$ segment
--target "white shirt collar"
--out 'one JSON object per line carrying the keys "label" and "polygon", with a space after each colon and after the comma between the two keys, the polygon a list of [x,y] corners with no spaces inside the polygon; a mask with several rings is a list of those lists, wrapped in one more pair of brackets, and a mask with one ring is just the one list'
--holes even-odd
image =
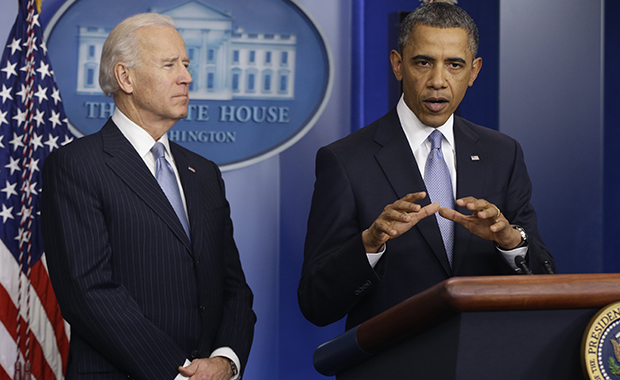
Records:
{"label": "white shirt collar", "polygon": [[402,95],[396,108],[403,130],[411,147],[412,152],[415,152],[425,141],[432,132],[436,129],[442,133],[452,149],[455,150],[454,134],[453,130],[454,120],[454,115],[450,116],[446,123],[441,126],[436,128],[427,126],[422,123],[411,109],[406,104]]}
{"label": "white shirt collar", "polygon": [[[129,141],[143,159],[149,154],[151,149],[156,142],[150,134],[144,129],[133,122],[116,107],[112,117],[112,119],[122,133]],[[167,157],[170,161],[171,156],[170,151],[170,146],[167,134],[164,134],[159,140],[165,147]]]}

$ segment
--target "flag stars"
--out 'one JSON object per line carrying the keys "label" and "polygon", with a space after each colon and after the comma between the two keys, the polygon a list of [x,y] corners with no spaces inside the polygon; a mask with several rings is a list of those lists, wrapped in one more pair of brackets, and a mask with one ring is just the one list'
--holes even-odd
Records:
{"label": "flag stars", "polygon": [[27,207],[24,205],[22,205],[21,211],[16,215],[21,216],[21,224],[25,223],[28,219],[32,218],[32,206],[28,207]]}
{"label": "flag stars", "polygon": [[35,110],[35,115],[33,118],[37,123],[37,127],[40,127],[42,123],[43,124],[45,123],[44,118],[44,116],[45,112],[38,109]]}
{"label": "flag stars", "polygon": [[52,124],[52,128],[55,128],[57,124],[58,125],[61,125],[60,118],[60,113],[55,111],[56,110],[52,110],[52,115],[49,119],[49,123],[50,121]]}
{"label": "flag stars", "polygon": [[28,92],[28,87],[27,87],[23,84],[21,84],[21,90],[15,94],[21,97],[21,102],[25,104],[26,100]]}
{"label": "flag stars", "polygon": [[31,232],[29,231],[27,231],[23,228],[19,228],[18,230],[18,234],[15,238],[19,243],[20,246],[25,243],[27,243],[30,239]]}
{"label": "flag stars", "polygon": [[17,111],[17,115],[16,115],[12,118],[17,121],[18,125],[18,127],[21,127],[21,124],[25,122],[26,114],[26,112],[18,108]]}
{"label": "flag stars", "polygon": [[44,80],[46,76],[51,76],[49,70],[49,64],[47,64],[41,61],[39,69],[35,70],[40,73],[41,77],[41,80]]}
{"label": "flag stars", "polygon": [[14,37],[10,45],[9,45],[6,47],[11,49],[11,55],[13,55],[17,50],[21,51],[22,50],[20,45],[21,41],[21,38],[16,40]]}
{"label": "flag stars", "polygon": [[31,196],[32,194],[37,195],[38,193],[35,188],[36,187],[36,183],[29,183],[31,182],[27,180],[23,183],[21,191],[25,194],[27,198]]}
{"label": "flag stars", "polygon": [[54,150],[54,149],[58,149],[57,140],[58,140],[58,136],[53,136],[52,134],[48,134],[48,139],[44,144],[48,146],[50,152]]}
{"label": "flag stars", "polygon": [[40,105],[43,100],[48,100],[47,93],[46,95],[47,90],[47,86],[46,88],[42,88],[41,85],[38,85],[38,89],[36,93],[34,94],[38,99]]}
{"label": "flag stars", "polygon": [[28,38],[28,40],[24,43],[24,47],[26,47],[28,53],[32,53],[34,51],[38,50],[36,45],[37,37],[37,36],[33,34],[32,36]]}
{"label": "flag stars", "polygon": [[1,189],[0,188],[0,192],[2,192],[6,193],[6,199],[9,199],[11,195],[17,195],[17,193],[15,190],[17,183],[13,184],[11,184],[7,179],[5,188]]}
{"label": "flag stars", "polygon": [[[6,112],[0,112],[0,126],[6,123],[7,125],[9,124],[6,118],[8,111],[4,111]],[[1,145],[0,143],[0,147],[5,147]]]}
{"label": "flag stars", "polygon": [[33,148],[34,151],[39,148],[43,148],[44,147],[42,141],[41,141],[43,136],[40,136],[35,133],[33,133],[31,142],[30,143]]}
{"label": "flag stars", "polygon": [[32,20],[32,27],[36,26],[40,27],[41,26],[38,20],[39,20],[39,15],[38,13],[34,13]]}
{"label": "flag stars", "polygon": [[26,73],[28,76],[34,69],[34,60],[30,59],[32,60],[29,60],[25,61],[25,65],[20,68],[20,71],[22,71]]}
{"label": "flag stars", "polygon": [[20,147],[24,147],[24,145],[22,141],[23,135],[19,136],[14,132],[13,135],[13,139],[8,143],[13,145],[13,150],[15,151]]}
{"label": "flag stars", "polygon": [[7,59],[7,63],[6,67],[0,70],[1,71],[5,72],[7,76],[7,80],[13,75],[17,76],[17,72],[15,70],[16,65],[17,67],[17,63],[13,64],[8,60]]}
{"label": "flag stars", "polygon": [[0,97],[2,97],[2,103],[4,104],[7,98],[8,99],[13,100],[12,96],[11,95],[12,87],[8,88],[3,84],[2,87],[2,91],[0,91]]}
{"label": "flag stars", "polygon": [[53,88],[53,92],[51,96],[54,100],[54,105],[57,105],[57,103],[62,102],[60,95],[59,89],[55,88]]}
{"label": "flag stars", "polygon": [[3,203],[2,205],[2,211],[0,211],[0,217],[2,217],[3,221],[3,225],[9,219],[14,219],[14,217],[12,214],[13,207],[7,208]]}
{"label": "flag stars", "polygon": [[[33,172],[35,171],[39,171],[39,165],[38,167],[39,159],[36,159],[32,158],[28,164],[27,166],[29,170]],[[34,187],[33,186],[33,190],[36,195],[36,191],[34,191]]]}
{"label": "flag stars", "polygon": [[10,171],[10,175],[13,175],[15,171],[21,171],[21,169],[19,165],[20,160],[18,159],[16,159],[11,156],[9,156],[9,158],[10,162],[6,165],[5,164],[5,168],[8,168]]}

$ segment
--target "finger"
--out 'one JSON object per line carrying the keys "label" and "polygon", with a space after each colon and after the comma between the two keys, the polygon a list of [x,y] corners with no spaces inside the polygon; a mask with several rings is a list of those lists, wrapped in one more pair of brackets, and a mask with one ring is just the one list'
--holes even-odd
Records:
{"label": "finger", "polygon": [[420,210],[421,206],[414,202],[416,202],[426,197],[426,192],[419,192],[417,193],[411,193],[393,203],[394,208],[402,210],[408,212],[416,212]]}
{"label": "finger", "polygon": [[409,217],[405,220],[396,219],[392,218],[388,219],[381,217],[374,222],[370,229],[369,229],[373,237],[377,240],[386,240],[386,235],[390,237],[392,236],[396,236],[398,233],[394,226],[395,223],[409,223]]}
{"label": "finger", "polygon": [[480,199],[475,199],[468,202],[467,201],[466,208],[469,210],[477,212],[482,212],[488,206],[488,202],[486,200]]}
{"label": "finger", "polygon": [[487,202],[487,205],[482,208],[482,209],[478,211],[478,217],[482,219],[494,219],[492,220],[497,221],[500,219],[501,215],[501,210],[496,206]]}
{"label": "finger", "polygon": [[[411,214],[408,212],[415,212],[413,211],[405,211],[401,209],[396,209],[387,207],[378,219],[385,221],[389,223],[394,222],[401,222],[406,223],[411,221]],[[410,208],[413,210],[419,211],[419,207],[414,208]]]}
{"label": "finger", "polygon": [[421,199],[425,198],[427,194],[425,193],[427,192],[418,192],[414,193],[410,193],[401,199],[404,200],[411,202],[414,202]]}
{"label": "finger", "polygon": [[456,200],[456,204],[460,207],[467,207],[468,204],[472,204],[479,199],[469,196],[467,197],[461,198]]}
{"label": "finger", "polygon": [[462,214],[457,211],[450,208],[442,207],[439,210],[439,214],[443,217],[447,219],[455,222],[460,224],[466,217]]}
{"label": "finger", "polygon": [[418,212],[419,211],[421,207],[419,204],[410,202],[403,199],[401,199],[392,204],[391,207],[386,208],[386,210],[389,209],[404,213],[414,212]]}
{"label": "finger", "polygon": [[197,365],[193,362],[191,364],[185,367],[179,366],[178,369],[179,373],[184,376],[187,377],[189,377],[195,374],[197,369]]}
{"label": "finger", "polygon": [[491,231],[495,233],[499,233],[503,230],[510,225],[504,220],[498,220],[497,222],[493,224],[489,227]]}
{"label": "finger", "polygon": [[483,199],[479,199],[472,197],[466,197],[460,199],[456,202],[458,206],[465,207],[469,210],[473,212],[478,218],[483,219],[490,219],[488,218],[498,219],[501,215],[501,211],[494,205]]}
{"label": "finger", "polygon": [[422,219],[426,217],[434,214],[441,210],[441,206],[439,205],[440,204],[435,202],[428,205],[420,209],[420,211],[415,216],[419,216],[418,220]]}

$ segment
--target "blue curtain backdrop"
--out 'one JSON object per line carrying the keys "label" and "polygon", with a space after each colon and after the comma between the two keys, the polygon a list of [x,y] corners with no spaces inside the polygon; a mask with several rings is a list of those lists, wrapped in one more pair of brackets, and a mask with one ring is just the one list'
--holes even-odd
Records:
{"label": "blue curtain backdrop", "polygon": [[[484,59],[481,75],[466,96],[461,108],[462,115],[476,123],[499,130],[518,139],[523,147],[534,187],[534,204],[539,214],[540,227],[562,273],[619,272],[620,223],[616,216],[619,208],[620,118],[616,109],[620,101],[620,74],[614,68],[620,54],[620,4],[616,1],[593,0],[586,2],[553,0],[459,0],[459,4],[471,14],[480,28],[481,40],[480,56]],[[257,296],[257,337],[245,377],[250,379],[325,379],[312,368],[312,353],[317,345],[343,332],[342,322],[322,329],[313,326],[302,317],[297,306],[296,289],[301,267],[306,224],[314,182],[314,155],[319,148],[378,118],[395,105],[390,102],[389,89],[392,75],[387,54],[392,46],[390,16],[393,12],[410,10],[419,4],[417,0],[302,0],[303,4],[325,33],[333,54],[336,79],[331,99],[323,115],[313,129],[296,144],[279,155],[256,165],[224,174],[244,267]],[[0,0],[0,41],[5,41],[17,11],[17,0]],[[41,21],[44,27],[64,0],[44,0]]]}
{"label": "blue curtain backdrop", "polygon": [[620,16],[620,2],[609,0],[604,3],[604,68],[604,124],[604,217],[603,272],[615,272],[620,271],[620,257],[618,253],[620,245],[620,218],[618,218],[618,211],[620,203],[620,154],[620,115],[618,111],[620,103],[620,71],[613,69],[620,58],[620,24],[618,20]]}

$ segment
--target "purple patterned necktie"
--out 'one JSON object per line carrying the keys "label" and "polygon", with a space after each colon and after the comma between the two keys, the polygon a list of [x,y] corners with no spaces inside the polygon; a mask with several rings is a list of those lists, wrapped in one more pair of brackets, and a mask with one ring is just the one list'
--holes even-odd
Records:
{"label": "purple patterned necktie", "polygon": [[170,164],[165,157],[165,146],[160,142],[158,142],[150,149],[155,159],[156,167],[156,178],[158,182],[176,213],[188,237],[190,237],[188,220],[186,214],[175,174]]}
{"label": "purple patterned necktie", "polygon": [[[432,145],[431,150],[428,156],[425,167],[424,180],[431,202],[437,202],[442,207],[454,209],[455,203],[450,174],[441,149],[443,136],[440,131],[436,130],[430,134],[428,138]],[[450,265],[452,266],[454,238],[454,222],[442,217],[437,213],[436,216],[439,227]]]}

